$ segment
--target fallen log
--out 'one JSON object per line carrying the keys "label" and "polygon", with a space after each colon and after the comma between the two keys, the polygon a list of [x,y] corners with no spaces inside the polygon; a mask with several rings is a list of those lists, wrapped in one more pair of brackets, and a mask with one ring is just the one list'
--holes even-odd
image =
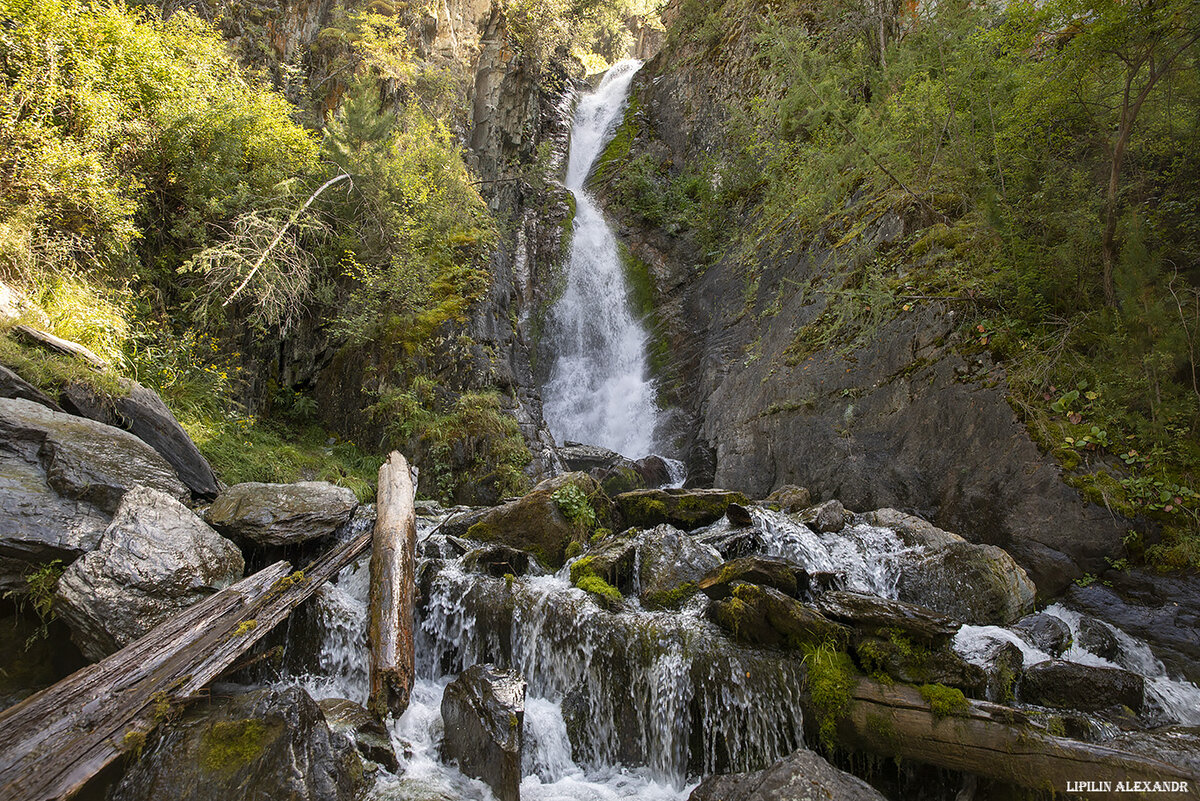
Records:
{"label": "fallen log", "polygon": [[8,801],[47,801],[69,797],[122,753],[138,751],[149,733],[220,675],[326,581],[366,549],[372,534],[368,531],[332,549],[303,571],[290,572],[290,565],[282,560],[190,607],[150,631],[138,641],[0,713],[0,797]]}
{"label": "fallen log", "polygon": [[415,675],[413,638],[416,528],[415,491],[408,463],[400,453],[393,451],[378,473],[377,512],[370,569],[369,622],[369,710],[381,718],[390,713],[395,716],[402,714],[408,705]]}
{"label": "fallen log", "polygon": [[58,337],[54,335],[22,324],[13,327],[12,332],[30,345],[64,355],[73,356],[87,362],[91,367],[101,370],[107,369],[110,365],[91,350],[80,344]]}
{"label": "fallen log", "polygon": [[943,717],[936,716],[918,688],[902,684],[887,685],[864,678],[858,680],[847,715],[837,723],[838,742],[852,750],[915,761],[999,780],[1039,791],[1067,792],[1068,782],[1110,782],[1113,789],[1120,782],[1187,782],[1182,793],[1154,793],[1155,798],[1196,798],[1199,777],[1182,768],[1152,758],[1106,746],[1055,736],[1031,724],[1029,715],[1011,707],[971,700],[965,707]]}

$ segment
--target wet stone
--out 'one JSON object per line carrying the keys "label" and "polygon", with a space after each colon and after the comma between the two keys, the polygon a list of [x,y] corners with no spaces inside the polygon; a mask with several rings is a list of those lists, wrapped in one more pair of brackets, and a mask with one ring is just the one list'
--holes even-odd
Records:
{"label": "wet stone", "polygon": [[480,779],[490,786],[499,801],[520,801],[521,759],[526,683],[515,671],[503,670],[491,665],[475,665],[465,671],[446,687],[440,708],[446,729],[442,749],[444,759],[456,761],[463,774]]}
{"label": "wet stone", "polygon": [[1136,712],[1143,707],[1144,681],[1142,676],[1117,668],[1100,667],[1051,659],[1026,668],[1017,694],[1022,701],[1051,707],[1084,711],[1100,711],[1117,704],[1125,706]]}
{"label": "wet stone", "polygon": [[1061,618],[1043,613],[1025,616],[1010,627],[1015,633],[1032,646],[1054,657],[1060,656],[1072,645],[1072,636],[1069,626]]}

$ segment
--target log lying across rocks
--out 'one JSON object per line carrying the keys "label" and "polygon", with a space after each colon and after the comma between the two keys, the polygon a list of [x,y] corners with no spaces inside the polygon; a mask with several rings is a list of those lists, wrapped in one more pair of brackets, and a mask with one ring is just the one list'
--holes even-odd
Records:
{"label": "log lying across rocks", "polygon": [[1183,784],[1180,792],[1146,790],[1156,798],[1195,798],[1200,791],[1200,777],[1181,767],[1111,747],[1055,736],[1031,724],[1028,714],[1010,707],[970,700],[965,708],[939,718],[917,688],[902,684],[888,685],[862,678],[854,689],[848,714],[838,723],[838,740],[850,749],[916,761],[1008,782],[1039,791],[1067,792],[1068,782],[1091,782],[1094,787],[1108,781],[1114,790],[1121,781],[1131,788],[1135,782]]}
{"label": "log lying across rocks", "polygon": [[399,716],[408,706],[415,675],[413,639],[416,531],[415,490],[409,465],[400,453],[393,451],[378,473],[377,512],[370,569],[369,622],[369,710],[381,718],[388,714]]}
{"label": "log lying across rocks", "polygon": [[44,801],[69,797],[122,753],[139,751],[149,732],[177,711],[179,706],[197,697],[208,683],[219,676],[321,585],[365,550],[371,539],[370,530],[337,546],[302,571],[292,572],[289,564],[282,560],[186,609],[125,648],[35,694],[0,715],[0,797],[8,801]]}

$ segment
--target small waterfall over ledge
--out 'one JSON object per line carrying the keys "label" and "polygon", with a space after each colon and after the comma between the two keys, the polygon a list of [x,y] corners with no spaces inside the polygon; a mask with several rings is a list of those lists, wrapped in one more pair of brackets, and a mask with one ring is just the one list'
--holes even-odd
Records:
{"label": "small waterfall over ledge", "polygon": [[642,62],[628,59],[610,68],[595,91],[580,98],[572,130],[566,185],[576,200],[574,231],[563,293],[551,308],[547,336],[555,356],[551,376],[543,388],[544,416],[557,441],[573,440],[601,446],[635,459],[649,455],[654,449],[658,413],[653,382],[649,379],[646,353],[647,333],[630,308],[628,290],[616,240],[599,207],[584,190],[585,181],[620,120],[631,83]]}

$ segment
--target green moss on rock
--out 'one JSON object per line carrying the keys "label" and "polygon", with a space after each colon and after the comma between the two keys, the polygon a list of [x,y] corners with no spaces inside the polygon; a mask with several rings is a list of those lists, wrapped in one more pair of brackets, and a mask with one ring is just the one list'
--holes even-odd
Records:
{"label": "green moss on rock", "polygon": [[279,724],[269,725],[260,720],[245,719],[228,721],[218,721],[204,732],[200,747],[201,766],[206,770],[227,774],[235,772],[249,765],[263,754],[266,747],[279,736]]}

